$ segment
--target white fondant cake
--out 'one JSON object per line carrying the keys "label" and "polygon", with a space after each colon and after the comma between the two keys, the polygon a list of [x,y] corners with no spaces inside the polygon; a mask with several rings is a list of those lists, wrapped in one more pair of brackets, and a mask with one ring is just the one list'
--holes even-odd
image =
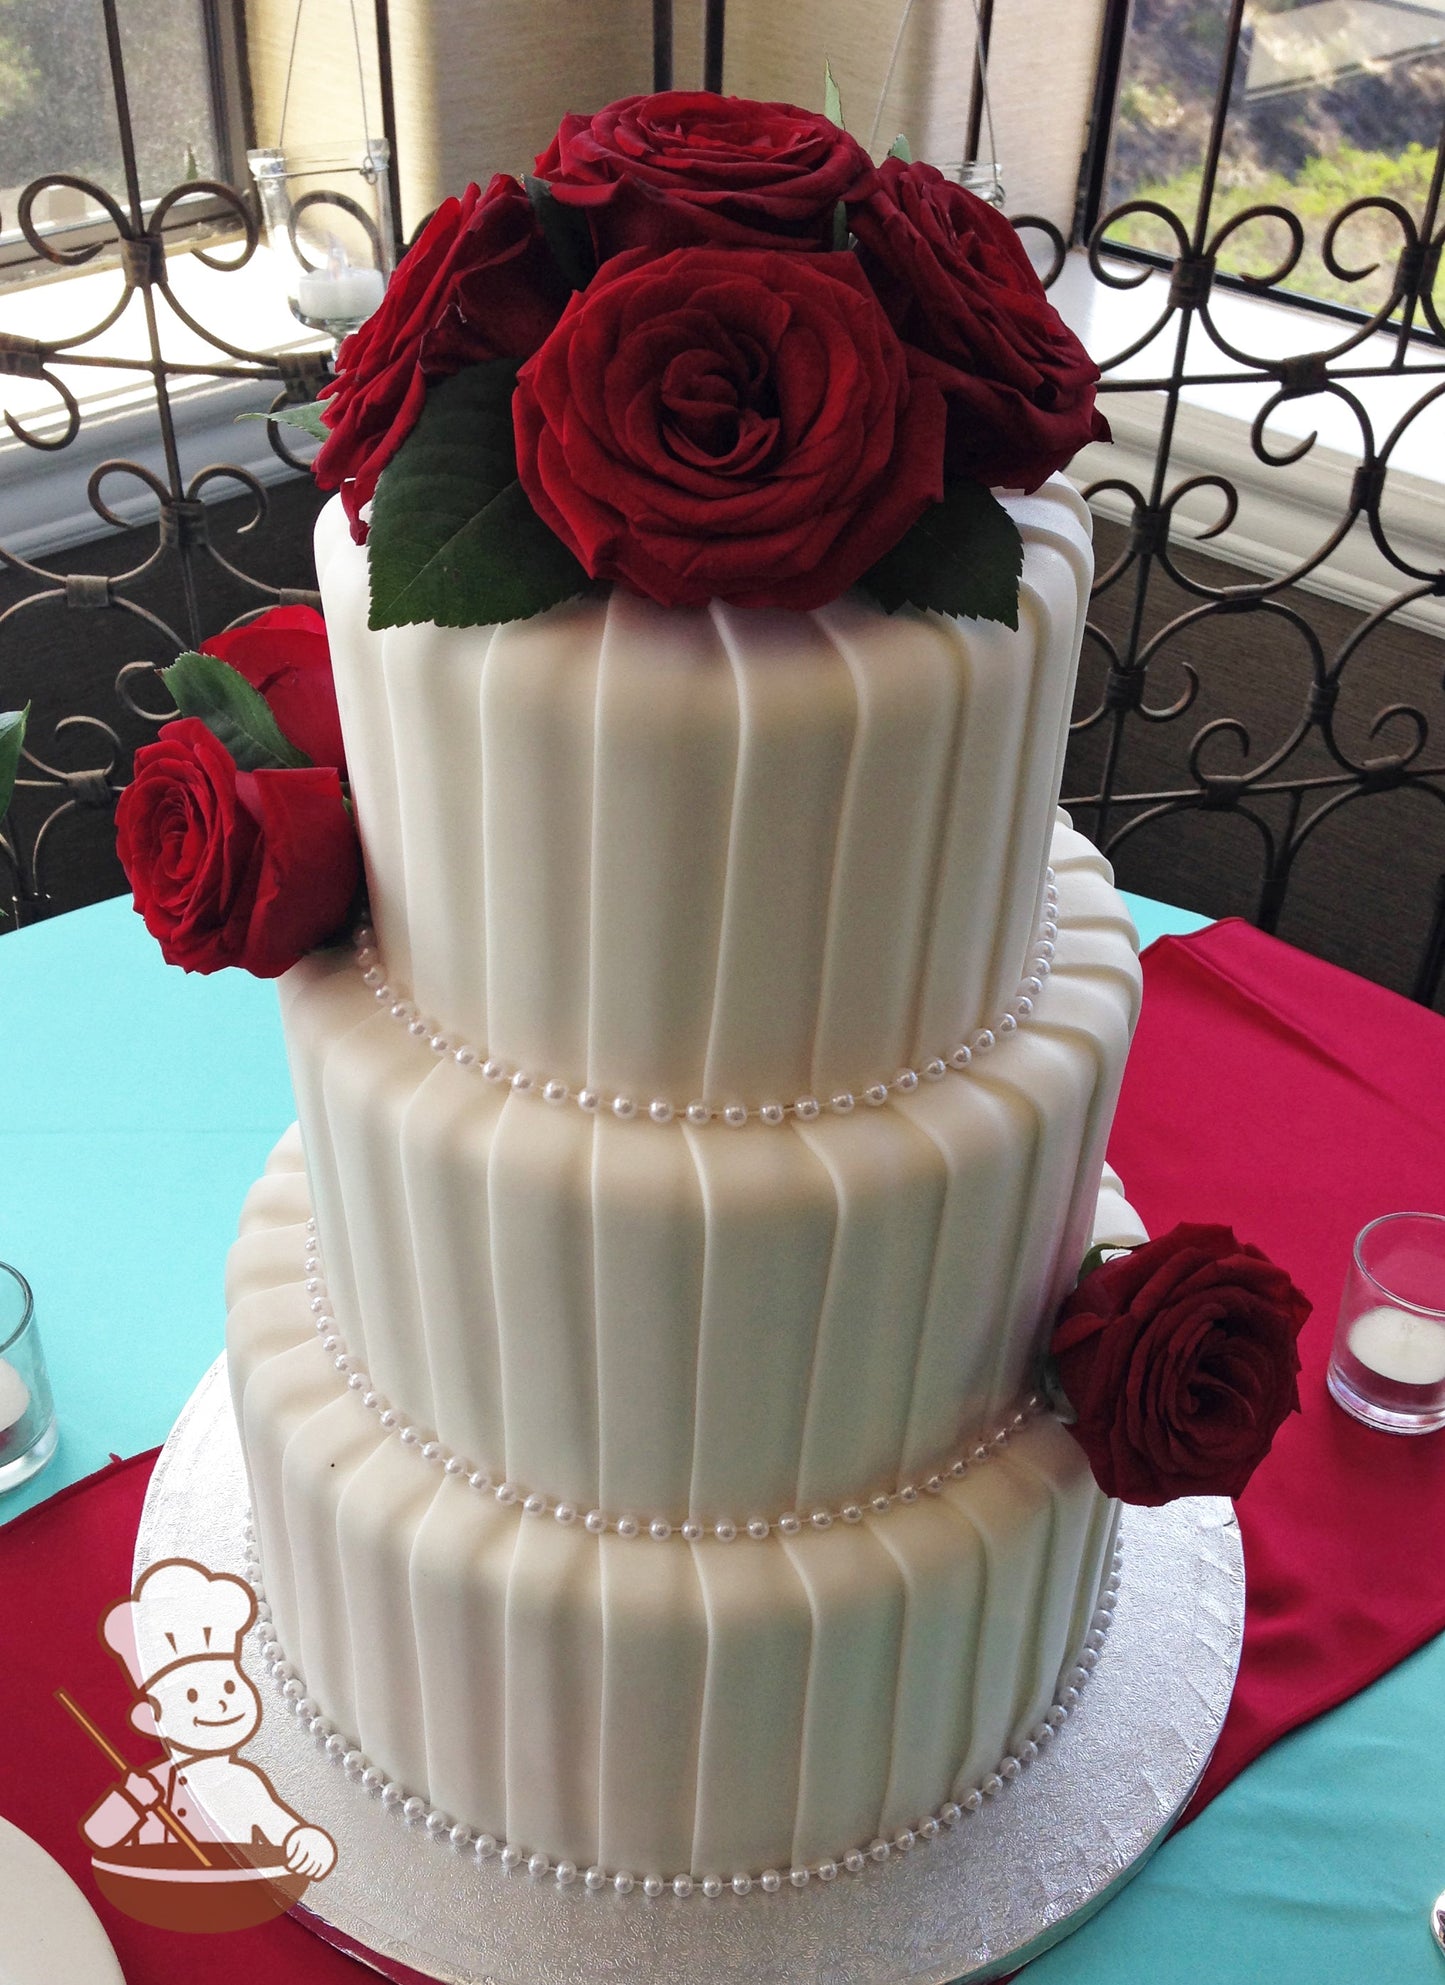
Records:
{"label": "white fondant cake", "polygon": [[853,1864],[1031,1758],[1097,1654],[1115,1513],[1033,1390],[1052,1316],[1093,1238],[1142,1238],[1102,1160],[1140,990],[1133,931],[1102,858],[1054,812],[1090,564],[1087,511],[1061,480],[1011,505],[1026,544],[1019,631],[843,602],[815,614],[662,610],[618,592],[494,630],[366,629],[366,558],[328,511],[318,553],[376,940],[304,961],[281,987],[300,1123],[248,1200],[229,1278],[231,1368],[268,1600],[297,1686],[378,1781],[543,1870],[702,1886]]}

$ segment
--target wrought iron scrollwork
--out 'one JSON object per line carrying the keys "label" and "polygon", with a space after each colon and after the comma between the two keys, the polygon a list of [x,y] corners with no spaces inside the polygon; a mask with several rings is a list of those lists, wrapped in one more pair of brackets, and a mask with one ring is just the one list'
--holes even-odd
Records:
{"label": "wrought iron scrollwork", "polygon": [[[1342,285],[1377,279],[1382,264],[1349,253],[1351,224],[1367,213],[1392,223],[1400,236],[1385,296],[1371,310],[1296,317],[1322,331],[1319,347],[1288,356],[1250,347],[1236,321],[1220,324],[1221,289],[1276,298],[1305,253],[1305,232],[1299,217],[1274,200],[1214,219],[1221,160],[1246,2],[1232,0],[1195,214],[1183,217],[1153,198],[1127,199],[1092,220],[1082,242],[1093,277],[1108,289],[1133,290],[1162,275],[1160,306],[1140,333],[1101,359],[1103,395],[1152,389],[1162,397],[1162,416],[1148,489],[1120,476],[1100,478],[1085,493],[1127,507],[1127,541],[1095,580],[1095,603],[1118,605],[1124,639],[1091,622],[1086,650],[1103,669],[1103,689],[1075,716],[1074,737],[1094,740],[1098,778],[1064,800],[1127,874],[1132,845],[1171,818],[1192,811],[1227,813],[1250,824],[1260,862],[1253,915],[1267,930],[1277,926],[1299,855],[1327,822],[1361,801],[1406,787],[1441,803],[1440,886],[1435,890],[1413,992],[1428,1003],[1438,997],[1445,954],[1445,748],[1419,701],[1385,702],[1363,726],[1370,751],[1351,751],[1337,727],[1341,690],[1410,607],[1445,594],[1445,545],[1439,563],[1427,565],[1400,544],[1384,511],[1391,469],[1407,436],[1445,394],[1445,332],[1435,294],[1444,237],[1445,129],[1422,214],[1383,194],[1349,200],[1325,225],[1320,252],[1327,270]],[[1177,413],[1190,386],[1227,384],[1271,388],[1252,421],[1248,445],[1262,466],[1282,469],[1309,459],[1318,431],[1284,442],[1271,435],[1270,422],[1283,405],[1328,398],[1345,409],[1358,433],[1359,463],[1345,502],[1316,545],[1279,574],[1210,579],[1193,565],[1188,551],[1229,530],[1239,513],[1239,488],[1221,473],[1177,474]],[[1184,720],[1199,696],[1200,670],[1175,650],[1202,628],[1243,613],[1272,621],[1305,658],[1306,690],[1297,712],[1288,718],[1281,671],[1282,736],[1261,748],[1239,717],[1215,717],[1195,731],[1184,755],[1183,777],[1163,790],[1130,790],[1121,776],[1131,727]],[[1403,583],[1327,654],[1296,594],[1358,525]],[[1406,380],[1415,397],[1381,439],[1362,382]],[[1266,267],[1244,276],[1221,276],[1221,251],[1257,226]],[[1163,228],[1169,253],[1120,248],[1119,227],[1144,215]],[[1101,102],[1085,184],[1101,189],[1109,107]],[[1218,515],[1186,532],[1180,526],[1181,505],[1207,491],[1218,496]],[[1168,371],[1144,379],[1129,363],[1166,340],[1172,354]],[[1176,661],[1186,686],[1171,699],[1151,695],[1151,673]],[[1187,596],[1191,604],[1150,630],[1163,581]]]}
{"label": "wrought iron scrollwork", "polygon": [[[86,177],[53,172],[25,187],[18,200],[16,222],[35,254],[52,265],[76,269],[107,253],[118,261],[118,297],[93,323],[51,343],[0,334],[0,376],[44,384],[54,393],[56,418],[1,412],[11,436],[31,449],[54,454],[71,446],[83,430],[84,407],[57,367],[140,372],[150,380],[163,464],[159,471],[134,460],[105,460],[88,479],[87,500],[97,519],[119,531],[135,524],[113,506],[126,482],[154,500],[154,543],[140,560],[119,574],[64,573],[0,544],[0,567],[28,588],[0,614],[0,639],[56,609],[124,616],[145,628],[154,641],[153,660],[124,664],[114,689],[125,720],[155,730],[173,714],[155,669],[217,629],[206,621],[204,574],[215,571],[256,598],[241,620],[267,605],[319,600],[247,571],[214,542],[205,499],[227,485],[251,503],[250,515],[235,533],[243,538],[266,515],[267,488],[245,467],[217,462],[186,478],[180,466],[174,390],[197,379],[274,382],[272,407],[314,399],[331,374],[328,353],[316,350],[277,354],[252,351],[199,320],[177,295],[168,271],[167,234],[185,219],[182,203],[204,201],[211,238],[192,240],[188,251],[212,270],[230,274],[250,264],[261,235],[251,199],[220,180],[185,180],[151,203],[142,202],[115,0],[101,0],[126,186],[123,199]],[[71,817],[89,810],[110,811],[125,781],[127,752],[115,727],[98,716],[74,713],[55,720],[49,740],[31,730],[17,782],[18,804],[0,825],[0,925],[47,914],[46,864],[50,848]],[[83,244],[58,243],[37,224],[36,207],[52,188],[78,193],[103,219]],[[141,299],[146,341],[139,352],[103,355],[91,347],[118,322],[136,295]],[[173,625],[134,595],[166,571],[179,575],[183,625]],[[164,311],[205,344],[206,354],[179,362],[165,357],[161,332]],[[280,460],[299,473],[307,466],[270,422],[269,443]],[[23,840],[15,822],[22,812],[28,826]]]}
{"label": "wrought iron scrollwork", "polygon": [[[1445,597],[1445,572],[1392,530],[1387,501],[1402,453],[1445,393],[1445,323],[1437,290],[1445,232],[1445,131],[1421,212],[1376,192],[1346,201],[1324,226],[1317,253],[1336,284],[1371,285],[1372,307],[1295,316],[1319,335],[1283,357],[1224,306],[1230,292],[1277,300],[1302,263],[1307,237],[1299,216],[1277,199],[1221,214],[1217,192],[1246,4],[1232,0],[1195,212],[1182,215],[1157,198],[1137,197],[1082,217],[1076,243],[1095,282],[1108,292],[1140,294],[1142,324],[1101,359],[1103,394],[1154,392],[1162,415],[1148,474],[1101,476],[1087,492],[1126,517],[1123,544],[1097,574],[1075,738],[1095,769],[1077,791],[1066,778],[1066,803],[1124,869],[1151,832],[1189,812],[1244,822],[1259,856],[1253,914],[1268,929],[1278,924],[1301,853],[1344,811],[1402,788],[1438,801],[1445,849],[1445,748],[1433,734],[1425,697],[1391,695],[1343,727],[1343,698],[1412,607]],[[328,375],[325,353],[254,354],[199,322],[174,294],[160,240],[184,200],[202,193],[231,228],[229,243],[191,249],[213,270],[241,269],[253,257],[259,233],[250,200],[219,182],[186,182],[143,209],[127,112],[115,0],[101,0],[120,115],[126,197],[65,173],[47,176],[21,195],[18,222],[38,256],[72,267],[95,258],[100,245],[59,246],[35,225],[36,202],[52,186],[81,193],[100,215],[121,263],[120,299],[95,322],[56,345],[0,336],[0,376],[42,383],[56,395],[50,422],[3,413],[16,440],[54,453],[81,431],[83,407],[56,367],[124,366],[150,375],[164,459],[162,472],[126,460],[103,463],[91,478],[90,503],[100,520],[120,527],[120,489],[142,488],[156,503],[155,542],[142,560],[116,576],[66,575],[0,548],[0,562],[29,589],[0,616],[0,628],[59,607],[127,616],[146,628],[161,661],[203,635],[200,579],[210,573],[244,585],[259,606],[300,598],[248,573],[212,541],[204,498],[225,486],[250,500],[249,530],[265,515],[266,490],[250,471],[217,463],[186,479],[179,466],[171,392],[185,376],[273,381],[273,407],[313,399]],[[1261,577],[1240,567],[1210,575],[1191,555],[1237,525],[1241,491],[1230,474],[1178,467],[1178,415],[1190,387],[1253,386],[1261,396],[1246,445],[1266,472],[1311,462],[1317,430],[1281,437],[1279,411],[1305,404],[1342,410],[1356,439],[1358,465],[1343,501],[1287,570]],[[19,787],[54,797],[27,847],[0,831],[0,905],[7,864],[21,913],[44,914],[43,856],[59,825],[80,809],[111,805],[125,770],[118,732],[99,718],[72,716],[57,726],[56,743],[93,745],[86,769],[62,770],[49,743],[32,737]],[[1265,730],[1231,714],[1208,716],[1197,637],[1240,621],[1271,630],[1279,676]],[[1327,649],[1298,593],[1356,530],[1366,533],[1399,587]],[[1109,0],[1100,100],[1084,180],[1088,200],[1099,206],[1127,0]],[[149,662],[125,662],[114,681],[122,722],[153,728],[166,720],[165,694]],[[1177,771],[1146,790],[1126,784],[1129,739],[1162,735],[1183,724]],[[1434,1000],[1445,964],[1445,852],[1413,990]],[[1047,284],[1064,273],[1069,244],[1049,219],[1019,214],[1014,220]],[[148,329],[144,354],[113,359],[91,349],[138,293]],[[174,627],[134,595],[161,568],[181,573],[184,611]],[[158,328],[162,310],[205,340],[212,357],[182,365],[164,361]],[[1381,431],[1367,381],[1405,381],[1412,399]],[[1120,230],[1146,220],[1162,232],[1163,252],[1120,245]],[[288,467],[303,469],[284,428],[269,426],[270,445]],[[709,1],[712,56],[720,60],[722,3]],[[1159,625],[1158,600],[1167,586],[1185,601]],[[1356,246],[1362,225],[1385,238],[1365,255]],[[1292,710],[1285,678],[1297,665],[1303,693]],[[1154,350],[1168,355],[1160,370],[1135,362]],[[986,41],[992,7],[979,11]]]}

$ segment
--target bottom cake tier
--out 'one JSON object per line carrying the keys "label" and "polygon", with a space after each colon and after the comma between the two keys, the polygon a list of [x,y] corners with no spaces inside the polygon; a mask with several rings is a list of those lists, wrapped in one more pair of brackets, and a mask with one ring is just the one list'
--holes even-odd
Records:
{"label": "bottom cake tier", "polygon": [[[416,1799],[435,1830],[454,1824],[495,1841],[506,1863],[652,1891],[776,1886],[886,1855],[997,1787],[1044,1748],[1097,1658],[1109,1613],[1117,1508],[1099,1494],[1077,1444],[1033,1399],[951,1471],[862,1506],[818,1511],[788,1535],[593,1534],[570,1510],[502,1503],[421,1429],[396,1426],[329,1353],[299,1139],[284,1139],[248,1200],[228,1272],[228,1360],[274,1634],[302,1692],[367,1760],[371,1782]],[[1142,1238],[1114,1180],[1105,1180],[1098,1237]]]}

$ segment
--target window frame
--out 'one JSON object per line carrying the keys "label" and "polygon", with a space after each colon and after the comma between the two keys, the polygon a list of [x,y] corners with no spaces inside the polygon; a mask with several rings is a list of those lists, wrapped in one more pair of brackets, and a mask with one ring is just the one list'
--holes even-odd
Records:
{"label": "window frame", "polygon": [[[1105,206],[1110,157],[1133,4],[1133,0],[1104,0],[1098,59],[1070,245],[1087,250],[1110,209]],[[1373,312],[1292,290],[1263,286],[1245,277],[1214,268],[1211,283],[1244,296],[1265,297],[1271,302],[1357,326],[1370,321]],[[1168,274],[1176,259],[1162,252],[1108,239],[1106,234],[1099,245],[1109,258]],[[1409,325],[1407,336],[1439,349],[1445,342],[1417,313]],[[1402,327],[1392,319],[1380,327],[1398,335]],[[1197,216],[1180,216],[1197,230]],[[1236,47],[1243,30],[1242,20],[1236,27]],[[1445,147],[1445,135],[1437,142]]]}
{"label": "window frame", "polygon": [[[254,143],[254,112],[249,73],[244,0],[190,0],[199,11],[215,147],[217,178],[244,192],[247,187],[247,152]],[[38,250],[18,226],[0,235],[0,293],[19,285],[64,279],[81,268],[99,268],[120,258],[114,223],[106,217],[45,229],[41,237],[53,253]],[[218,246],[241,235],[233,208],[217,198],[177,201],[162,224],[161,235],[167,245],[212,237]],[[141,202],[141,216],[147,227],[163,195]],[[128,202],[122,189],[114,195],[123,212]],[[110,104],[106,114],[114,119],[117,110]]]}

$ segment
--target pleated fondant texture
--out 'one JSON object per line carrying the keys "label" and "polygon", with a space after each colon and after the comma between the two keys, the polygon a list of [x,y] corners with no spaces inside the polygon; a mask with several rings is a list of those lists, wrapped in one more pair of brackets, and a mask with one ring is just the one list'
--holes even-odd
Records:
{"label": "pleated fondant texture", "polygon": [[1098,853],[1062,824],[1054,840],[1061,918],[1053,970],[1030,1018],[965,1076],[950,1074],[880,1108],[778,1126],[623,1122],[513,1093],[441,1057],[375,1005],[347,953],[307,960],[282,983],[283,1010],[330,1294],[345,1342],[402,1417],[521,1490],[610,1511],[738,1521],[885,1489],[940,1462],[1018,1403],[1048,1317],[1075,1276],[1088,1242],[1107,1134],[1139,994],[1132,928]]}
{"label": "pleated fondant texture", "polygon": [[367,630],[367,566],[334,504],[322,515],[316,547],[370,892],[386,971],[443,1030],[517,1066],[578,1086],[722,1105],[857,1088],[954,1047],[1013,998],[1036,923],[1091,564],[1087,509],[1060,478],[1029,499],[1009,499],[1026,545],[1018,630],[906,610],[890,618],[854,596],[810,615],[728,609],[668,612],[621,590],[497,628]]}
{"label": "pleated fondant texture", "polygon": [[981,1780],[1036,1732],[1082,1650],[1112,1553],[1114,1508],[1098,1494],[1077,1446],[1051,1418],[1037,1418],[940,1492],[853,1524],[754,1541],[620,1539],[503,1506],[384,1429],[320,1349],[301,1277],[304,1200],[252,1213],[232,1255],[229,1360],[268,1598],[280,1640],[318,1708],[388,1776],[471,1828],[575,1865],[701,1877],[811,1864],[913,1825]]}

